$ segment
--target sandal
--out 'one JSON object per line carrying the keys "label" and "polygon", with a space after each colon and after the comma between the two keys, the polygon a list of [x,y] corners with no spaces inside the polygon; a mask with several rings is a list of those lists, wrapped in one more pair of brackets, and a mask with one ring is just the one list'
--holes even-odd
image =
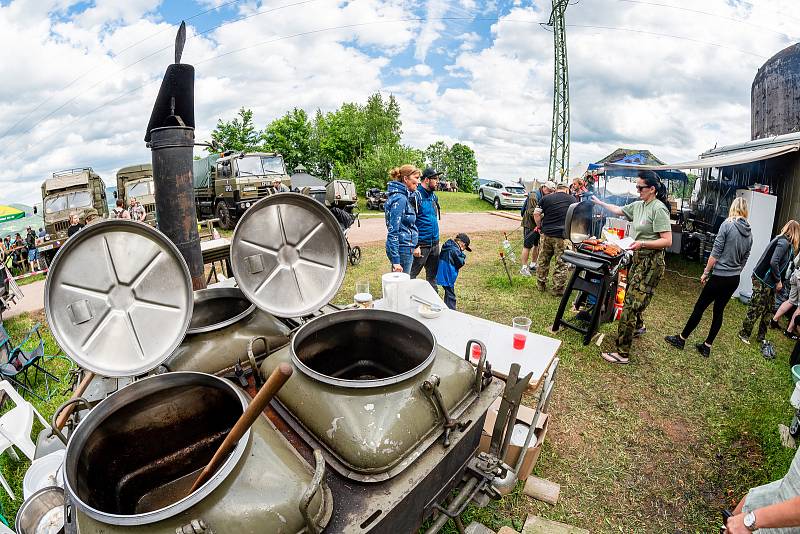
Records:
{"label": "sandal", "polygon": [[602,352],[601,357],[608,362],[614,364],[629,364],[629,358],[622,356],[615,352]]}

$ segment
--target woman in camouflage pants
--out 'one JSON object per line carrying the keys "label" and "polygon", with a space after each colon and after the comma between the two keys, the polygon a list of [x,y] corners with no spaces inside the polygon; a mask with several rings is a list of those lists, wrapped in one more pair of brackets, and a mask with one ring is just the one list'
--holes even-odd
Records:
{"label": "woman in camouflage pants", "polygon": [[769,318],[772,316],[775,299],[775,292],[782,290],[782,280],[790,261],[798,249],[800,238],[800,223],[791,219],[785,225],[778,236],[772,240],[754,267],[752,275],[752,294],[748,307],[747,313],[739,333],[740,340],[748,344],[754,325],[758,323],[757,339],[761,342],[765,341]]}
{"label": "woman in camouflage pants", "polygon": [[643,313],[650,303],[655,290],[665,271],[665,249],[672,245],[672,235],[666,189],[654,171],[639,171],[636,187],[639,193],[640,200],[622,207],[611,205],[594,198],[593,201],[615,215],[625,217],[632,221],[631,236],[635,241],[631,248],[634,252],[633,260],[629,269],[623,311],[619,322],[616,343],[616,352],[601,352],[602,359],[614,364],[627,364],[633,338],[644,334],[646,330],[642,318]]}

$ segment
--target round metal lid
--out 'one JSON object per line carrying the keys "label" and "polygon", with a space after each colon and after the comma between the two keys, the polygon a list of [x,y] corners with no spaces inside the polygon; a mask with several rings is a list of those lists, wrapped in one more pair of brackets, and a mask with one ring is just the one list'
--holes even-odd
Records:
{"label": "round metal lid", "polygon": [[157,367],[174,351],[184,338],[192,315],[193,299],[191,280],[187,265],[175,245],[159,231],[145,224],[123,220],[108,220],[86,227],[69,239],[58,252],[50,268],[45,287],[45,312],[50,329],[61,348],[81,366],[103,376],[114,377],[138,375]]}
{"label": "round metal lid", "polygon": [[263,198],[245,212],[234,232],[231,245],[231,261],[234,274],[240,288],[247,298],[261,309],[279,317],[300,317],[319,310],[331,300],[340,287],[345,274],[347,246],[342,229],[330,211],[322,204],[310,197],[295,193],[282,193]]}

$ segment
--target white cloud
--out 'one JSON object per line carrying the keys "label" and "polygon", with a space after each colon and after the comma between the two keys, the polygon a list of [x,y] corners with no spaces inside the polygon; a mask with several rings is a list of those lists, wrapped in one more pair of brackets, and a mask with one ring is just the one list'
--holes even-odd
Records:
{"label": "white cloud", "polygon": [[398,74],[403,77],[418,76],[430,76],[434,73],[431,67],[425,64],[417,64],[413,66],[408,68],[403,68],[397,69]]}
{"label": "white cloud", "polygon": [[426,20],[423,24],[421,31],[416,40],[415,58],[420,61],[425,61],[428,51],[433,43],[438,39],[440,34],[445,28],[445,24],[441,19],[448,12],[449,6],[447,0],[427,0],[425,16]]}

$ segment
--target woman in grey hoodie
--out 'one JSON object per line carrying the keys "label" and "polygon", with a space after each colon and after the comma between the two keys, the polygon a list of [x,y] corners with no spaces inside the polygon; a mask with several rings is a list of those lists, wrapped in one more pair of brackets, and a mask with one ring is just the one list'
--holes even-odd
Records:
{"label": "woman in grey hoodie", "polygon": [[698,343],[694,346],[702,356],[708,357],[714,340],[722,325],[724,309],[738,286],[741,272],[748,258],[752,245],[751,229],[747,220],[748,208],[746,201],[738,196],[733,202],[729,210],[729,216],[720,227],[704,272],[700,280],[704,286],[681,334],[665,337],[666,342],[682,350],[687,338],[698,325],[706,309],[713,303],[712,321],[708,335],[703,343]]}

